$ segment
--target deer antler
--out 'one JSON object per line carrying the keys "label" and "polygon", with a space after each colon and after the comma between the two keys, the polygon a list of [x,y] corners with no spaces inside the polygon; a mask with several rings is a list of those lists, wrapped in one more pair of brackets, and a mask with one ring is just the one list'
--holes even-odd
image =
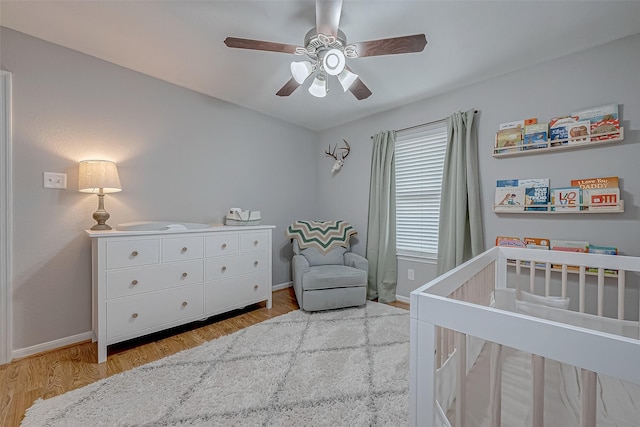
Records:
{"label": "deer antler", "polygon": [[328,156],[332,157],[337,160],[338,160],[337,156],[335,153],[337,147],[337,143],[336,145],[332,151],[331,150],[331,146],[329,143],[329,149],[325,151],[325,154]]}
{"label": "deer antler", "polygon": [[[345,159],[350,153],[350,146],[346,140],[344,138],[343,140],[346,145],[345,147],[341,147],[340,149],[347,152],[346,153],[342,155],[342,159]],[[337,147],[337,144],[336,145]]]}
{"label": "deer antler", "polygon": [[[331,149],[331,145],[329,143],[329,148],[325,152],[326,155],[332,157],[337,160],[338,160],[338,156],[336,154],[336,149],[338,149],[338,145],[336,144],[332,151]],[[341,156],[342,159],[346,158],[349,155],[350,151],[350,146],[347,141],[344,138],[343,140],[346,145],[345,147],[340,147],[339,149],[343,151],[347,152]]]}

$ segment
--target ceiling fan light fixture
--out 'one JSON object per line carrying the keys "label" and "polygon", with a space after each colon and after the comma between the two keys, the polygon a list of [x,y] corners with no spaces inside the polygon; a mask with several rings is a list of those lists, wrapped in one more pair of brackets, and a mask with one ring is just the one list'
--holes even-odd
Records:
{"label": "ceiling fan light fixture", "polygon": [[358,77],[358,75],[352,72],[345,68],[341,73],[339,73],[337,77],[344,91],[346,92],[356,80]]}
{"label": "ceiling fan light fixture", "polygon": [[341,50],[333,48],[327,51],[324,56],[322,60],[324,70],[330,75],[337,75],[344,70],[345,64],[345,56]]}
{"label": "ceiling fan light fixture", "polygon": [[321,98],[326,96],[327,90],[326,80],[323,74],[319,74],[314,80],[308,90],[311,95]]}
{"label": "ceiling fan light fixture", "polygon": [[292,76],[296,81],[297,83],[302,84],[309,76],[313,70],[313,65],[308,61],[302,61],[300,62],[292,62],[290,67]]}

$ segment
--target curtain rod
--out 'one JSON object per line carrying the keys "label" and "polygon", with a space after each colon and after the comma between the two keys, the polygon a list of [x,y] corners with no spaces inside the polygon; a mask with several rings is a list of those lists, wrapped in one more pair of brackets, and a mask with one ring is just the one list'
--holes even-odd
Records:
{"label": "curtain rod", "polygon": [[[399,132],[408,130],[437,123],[446,120],[446,118],[442,118],[444,119],[441,119],[424,123],[396,130],[396,132]],[[478,110],[474,110],[474,114],[478,114]],[[369,138],[373,139],[373,135]]]}

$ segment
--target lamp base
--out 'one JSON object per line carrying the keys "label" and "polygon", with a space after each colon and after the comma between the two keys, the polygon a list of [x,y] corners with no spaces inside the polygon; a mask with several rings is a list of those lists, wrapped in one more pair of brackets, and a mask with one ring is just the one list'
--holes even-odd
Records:
{"label": "lamp base", "polygon": [[99,205],[97,210],[93,213],[93,217],[98,223],[92,227],[91,226],[91,230],[110,230],[113,228],[106,224],[106,220],[109,220],[110,215],[104,208],[104,194],[98,194],[99,201]]}

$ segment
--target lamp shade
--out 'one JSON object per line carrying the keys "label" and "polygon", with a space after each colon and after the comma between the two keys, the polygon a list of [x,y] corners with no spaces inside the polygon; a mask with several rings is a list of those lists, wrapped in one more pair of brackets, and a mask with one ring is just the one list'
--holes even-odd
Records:
{"label": "lamp shade", "polygon": [[302,61],[300,62],[292,62],[290,67],[293,78],[295,79],[297,83],[302,84],[312,72],[313,68],[312,64],[308,61]]}
{"label": "lamp shade", "polygon": [[79,191],[87,193],[109,193],[118,192],[122,190],[117,168],[115,163],[111,161],[101,160],[86,160],[79,163],[79,178],[78,183]]}
{"label": "lamp shade", "polygon": [[308,90],[310,94],[316,97],[325,97],[327,91],[326,86],[326,82],[325,77],[320,73],[314,80]]}
{"label": "lamp shade", "polygon": [[346,92],[355,81],[358,77],[358,75],[353,73],[347,69],[345,68],[337,77],[344,91]]}

